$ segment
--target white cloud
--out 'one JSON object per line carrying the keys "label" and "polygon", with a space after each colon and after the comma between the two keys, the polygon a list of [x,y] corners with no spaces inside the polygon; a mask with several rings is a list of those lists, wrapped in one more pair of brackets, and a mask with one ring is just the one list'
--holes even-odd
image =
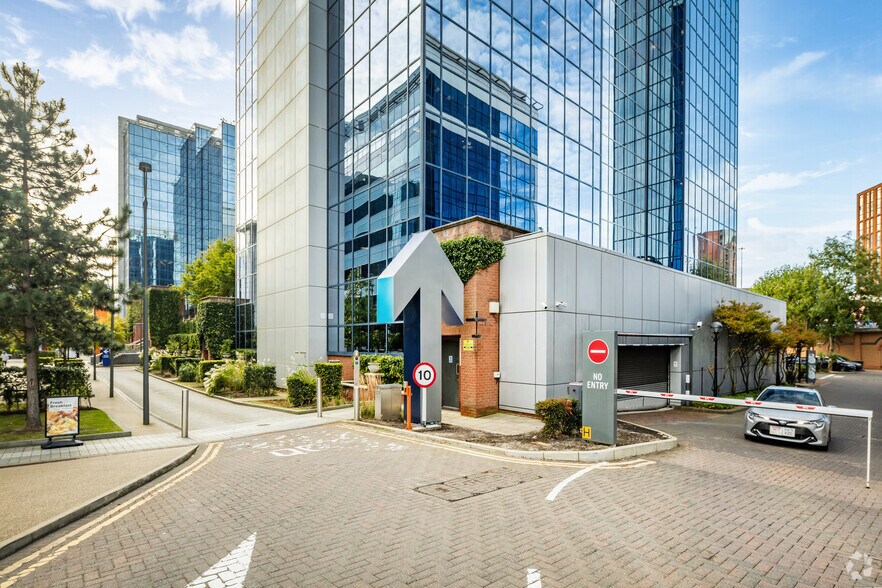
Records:
{"label": "white cloud", "polygon": [[69,11],[75,11],[75,6],[69,3],[62,0],[36,0],[39,2],[46,5],[58,10]]}
{"label": "white cloud", "polygon": [[813,170],[806,170],[794,173],[788,172],[771,172],[758,175],[753,178],[740,187],[740,193],[745,194],[770,191],[784,190],[804,185],[808,181],[844,171],[849,167],[847,163],[826,162],[821,169]]}
{"label": "white cloud", "polygon": [[222,10],[226,15],[235,16],[236,10],[236,0],[190,0],[187,5],[187,13],[194,16],[200,20],[204,13],[217,9]]}
{"label": "white cloud", "polygon": [[65,58],[50,61],[49,66],[64,72],[71,79],[85,83],[92,87],[111,86],[117,86],[121,75],[132,70],[136,65],[136,61],[130,57],[122,57],[115,55],[108,50],[95,44],[83,51],[73,51]]}
{"label": "white cloud", "polygon": [[113,12],[119,19],[122,24],[125,25],[132,22],[145,12],[152,20],[165,8],[161,0],[86,0],[88,6],[95,10],[105,10]]}
{"label": "white cloud", "polygon": [[764,102],[776,102],[786,100],[793,95],[809,96],[813,95],[807,86],[808,80],[798,75],[804,73],[808,68],[826,57],[828,53],[824,51],[810,51],[801,53],[786,63],[767,70],[751,78],[744,79],[740,86],[740,97],[743,103],[750,104]]}
{"label": "white cloud", "polygon": [[20,18],[0,12],[1,29],[5,29],[5,33],[0,32],[0,61],[8,64],[23,61],[32,66],[41,57],[41,51],[37,48],[30,45],[31,36],[30,31],[26,29]]}
{"label": "white cloud", "polygon": [[65,58],[52,61],[51,66],[64,72],[71,78],[94,87],[130,84],[145,87],[162,96],[179,103],[189,104],[184,88],[188,82],[213,81],[232,79],[234,74],[233,52],[223,50],[211,39],[207,29],[189,24],[176,34],[143,28],[136,28],[129,32],[130,52],[125,55],[118,55],[101,46],[94,44],[84,51],[73,51]]}

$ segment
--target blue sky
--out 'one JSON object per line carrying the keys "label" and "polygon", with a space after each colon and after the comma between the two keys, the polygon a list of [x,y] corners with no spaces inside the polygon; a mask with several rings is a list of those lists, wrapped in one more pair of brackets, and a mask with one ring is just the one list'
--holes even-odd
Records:
{"label": "blue sky", "polygon": [[[882,19],[882,2],[855,0],[841,6],[818,0],[741,0],[740,21],[739,241],[743,249],[743,284],[748,287],[760,274],[781,264],[805,262],[809,249],[819,247],[826,236],[854,231],[855,193],[882,181],[882,37],[877,28]],[[91,143],[98,159],[98,193],[78,203],[76,212],[91,216],[106,205],[115,208],[117,187],[117,116],[146,115],[183,126],[198,122],[215,126],[221,117],[234,118],[234,0],[0,0],[0,60],[8,63],[21,58],[40,67],[46,81],[43,97],[66,97],[69,115],[83,142]]]}

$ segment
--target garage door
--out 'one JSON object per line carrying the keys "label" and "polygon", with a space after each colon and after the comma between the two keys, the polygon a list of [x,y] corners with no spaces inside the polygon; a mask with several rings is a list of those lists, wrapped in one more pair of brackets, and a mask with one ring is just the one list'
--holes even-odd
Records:
{"label": "garage door", "polygon": [[[618,351],[618,387],[658,392],[669,392],[669,365],[671,348],[664,346],[619,346]],[[620,396],[618,400],[618,410],[635,410],[657,408],[667,405],[667,401],[660,399],[636,398]]]}

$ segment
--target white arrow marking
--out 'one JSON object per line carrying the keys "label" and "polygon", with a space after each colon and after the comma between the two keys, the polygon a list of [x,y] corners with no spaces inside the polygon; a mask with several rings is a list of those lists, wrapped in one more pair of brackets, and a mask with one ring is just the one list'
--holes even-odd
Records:
{"label": "white arrow marking", "polygon": [[527,568],[527,588],[542,588],[541,575],[540,570],[532,568]]}
{"label": "white arrow marking", "polygon": [[212,588],[216,586],[226,588],[242,588],[246,576],[249,568],[256,537],[256,532],[242,542],[236,548],[206,571],[198,578],[189,583],[187,588]]}
{"label": "white arrow marking", "polygon": [[585,474],[595,469],[626,469],[640,467],[652,464],[655,462],[639,459],[624,461],[616,463],[600,462],[586,468],[575,473],[556,485],[552,491],[546,497],[546,501],[554,501],[563,488],[571,482],[579,478]]}

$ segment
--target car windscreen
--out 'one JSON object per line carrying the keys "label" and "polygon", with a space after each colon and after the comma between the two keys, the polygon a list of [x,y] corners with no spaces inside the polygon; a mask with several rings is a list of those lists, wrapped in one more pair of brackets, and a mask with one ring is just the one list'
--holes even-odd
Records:
{"label": "car windscreen", "polygon": [[821,406],[819,398],[815,393],[808,391],[770,388],[764,391],[757,399],[759,401],[806,405],[811,406]]}

